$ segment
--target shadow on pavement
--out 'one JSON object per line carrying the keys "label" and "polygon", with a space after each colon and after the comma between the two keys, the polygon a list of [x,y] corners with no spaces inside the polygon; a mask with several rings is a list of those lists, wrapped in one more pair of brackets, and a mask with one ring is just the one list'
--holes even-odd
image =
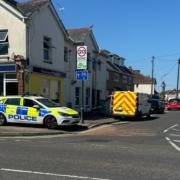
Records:
{"label": "shadow on pavement", "polygon": [[75,132],[84,131],[88,129],[88,127],[87,126],[79,125],[72,125],[70,126],[61,126],[57,128],[57,129],[70,132]]}
{"label": "shadow on pavement", "polygon": [[[75,132],[84,131],[88,129],[88,127],[87,126],[79,125],[72,125],[68,126],[58,126],[60,127],[53,129],[49,129],[52,130],[56,130],[56,131],[58,130],[71,132]],[[36,125],[38,124],[34,125],[36,124],[32,125],[34,124],[19,124],[9,123],[5,126],[8,127],[14,127],[19,128],[17,127],[22,128],[33,128],[35,130],[39,130],[37,129],[44,130],[50,130],[46,128],[42,125]]]}
{"label": "shadow on pavement", "polygon": [[39,128],[44,129],[46,128],[42,125],[32,124],[27,124],[19,123],[17,124],[13,123],[9,123],[5,126],[8,127],[24,127],[22,128],[27,127],[38,129]]}
{"label": "shadow on pavement", "polygon": [[[149,118],[144,117],[140,119],[139,120],[133,117],[129,118],[131,117],[127,117],[121,118],[119,119],[121,122],[126,121],[132,122],[130,121],[134,122],[138,122],[147,121],[151,121],[155,120],[159,118],[158,116],[154,116]],[[117,119],[118,121],[118,118],[116,118]]]}

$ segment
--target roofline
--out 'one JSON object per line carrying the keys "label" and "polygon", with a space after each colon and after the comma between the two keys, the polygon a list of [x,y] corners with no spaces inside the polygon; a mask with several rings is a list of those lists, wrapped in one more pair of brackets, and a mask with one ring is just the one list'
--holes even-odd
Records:
{"label": "roofline", "polygon": [[[24,21],[24,19],[28,18],[25,16],[24,15],[22,11],[17,8],[18,7],[13,4],[5,0],[2,0],[0,4],[1,6],[7,10],[8,10],[14,15],[18,18]],[[15,14],[15,12],[13,12],[4,5],[3,3],[7,4],[8,5],[14,9],[17,13],[21,13],[19,14]]]}

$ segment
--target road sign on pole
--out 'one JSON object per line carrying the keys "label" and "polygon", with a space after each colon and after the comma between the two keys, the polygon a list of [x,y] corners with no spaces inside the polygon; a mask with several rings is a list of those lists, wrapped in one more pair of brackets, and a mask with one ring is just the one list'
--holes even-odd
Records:
{"label": "road sign on pole", "polygon": [[88,71],[86,70],[82,70],[80,71],[76,71],[76,80],[87,80],[88,78]]}
{"label": "road sign on pole", "polygon": [[77,70],[80,70],[87,69],[87,46],[77,46]]}

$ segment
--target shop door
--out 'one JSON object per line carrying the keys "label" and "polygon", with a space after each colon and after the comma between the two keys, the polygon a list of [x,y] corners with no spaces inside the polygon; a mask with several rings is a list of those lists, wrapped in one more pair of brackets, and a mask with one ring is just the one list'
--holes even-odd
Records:
{"label": "shop door", "polygon": [[18,83],[16,82],[6,82],[6,95],[17,95],[18,93]]}

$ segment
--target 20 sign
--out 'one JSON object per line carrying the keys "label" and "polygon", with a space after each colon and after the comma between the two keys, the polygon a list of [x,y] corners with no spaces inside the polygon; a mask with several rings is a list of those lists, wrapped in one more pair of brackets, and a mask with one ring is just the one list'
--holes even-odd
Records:
{"label": "20 sign", "polygon": [[80,70],[87,69],[87,46],[77,46],[77,70]]}

